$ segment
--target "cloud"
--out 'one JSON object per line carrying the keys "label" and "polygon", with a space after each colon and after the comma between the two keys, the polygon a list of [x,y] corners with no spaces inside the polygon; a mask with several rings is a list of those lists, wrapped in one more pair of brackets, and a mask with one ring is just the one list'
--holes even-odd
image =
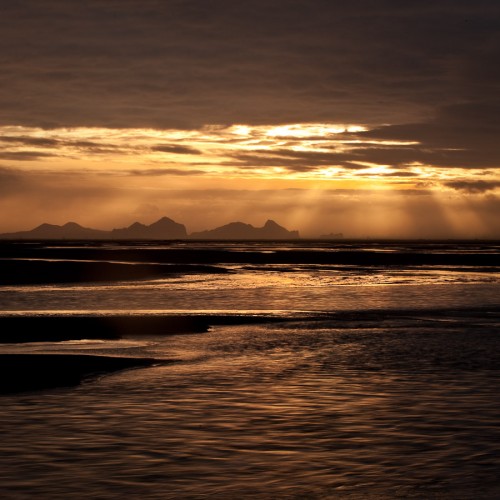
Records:
{"label": "cloud", "polygon": [[[75,8],[62,0],[29,0],[21,4],[9,3],[0,17],[2,66],[0,78],[0,124],[45,127],[92,127],[201,130],[207,124],[355,123],[366,125],[366,132],[335,134],[360,143],[326,152],[298,150],[308,141],[328,145],[334,138],[313,132],[301,138],[275,135],[273,141],[281,141],[280,149],[268,152],[247,149],[233,152],[220,163],[245,170],[280,167],[291,173],[307,173],[329,165],[360,170],[360,162],[393,166],[401,172],[416,163],[440,168],[481,169],[499,167],[500,105],[499,35],[500,5],[490,0],[421,2],[416,5],[387,0],[375,3],[363,0],[348,4],[323,0],[277,0],[271,3],[258,0],[241,5],[228,0],[214,3],[148,0],[144,2],[88,0]],[[137,144],[132,137],[126,144],[112,137],[76,138],[28,136],[15,131],[0,140],[10,148],[0,154],[0,159],[33,161],[58,154],[77,155],[133,155],[145,150],[189,156],[207,153],[204,143],[189,144],[189,140]],[[380,141],[414,141],[414,145],[380,145]],[[255,145],[266,146],[266,137],[254,137]],[[236,139],[222,136],[227,145]]]}
{"label": "cloud", "polygon": [[[133,176],[144,177],[167,176],[171,175],[176,176],[187,176],[194,175],[198,176],[207,174],[207,172],[203,170],[194,169],[186,168],[155,168],[153,169],[150,168],[146,169],[139,169],[121,170],[119,173],[120,176]],[[108,174],[115,175],[117,174],[113,172],[108,172]]]}
{"label": "cloud", "polygon": [[456,190],[461,191],[468,193],[474,194],[479,193],[483,193],[494,190],[500,187],[500,181],[475,180],[471,181],[465,180],[455,180],[442,183],[446,186]]}
{"label": "cloud", "polygon": [[193,147],[174,144],[168,144],[164,145],[160,145],[152,148],[153,151],[164,152],[178,154],[183,154],[194,155],[201,154],[201,151]]}
{"label": "cloud", "polygon": [[11,143],[31,146],[50,147],[57,146],[61,143],[57,139],[45,138],[41,137],[19,136],[0,136],[0,142],[5,142],[11,145]]}
{"label": "cloud", "polygon": [[272,150],[257,150],[241,153],[239,152],[228,155],[235,161],[228,161],[222,164],[227,165],[243,168],[279,167],[290,172],[303,172],[314,171],[317,167],[338,165],[351,169],[360,169],[365,167],[349,163],[351,161],[357,159],[356,155],[331,152],[305,151],[298,151],[282,149],[274,149]]}
{"label": "cloud", "polygon": [[498,2],[489,0],[404,3],[393,0],[343,2],[322,0],[258,0],[243,3],[226,0],[206,3],[175,0],[115,1],[87,0],[76,7],[64,0],[30,0],[2,5],[0,52],[2,56],[0,103],[0,123],[46,126],[86,126],[176,128],[193,128],[212,123],[290,123],[318,121],[340,123],[413,123],[426,116],[437,106],[488,96],[489,101],[499,77],[494,63],[498,55]]}
{"label": "cloud", "polygon": [[[52,206],[64,212],[66,206],[98,221],[103,211],[130,213],[132,208],[146,202],[176,211],[167,189],[153,201],[150,193],[163,186],[191,184],[193,175],[201,177],[189,199],[175,198],[177,209],[196,221],[195,210],[202,205],[219,221],[229,206],[242,215],[257,212],[258,194],[241,198],[221,194],[215,207],[201,192],[211,181],[225,187],[236,185],[244,177],[256,183],[260,174],[270,183],[295,178],[325,182],[324,170],[333,165],[346,180],[363,175],[370,165],[389,165],[378,170],[376,182],[391,184],[400,181],[428,190],[422,197],[408,194],[412,222],[419,223],[418,207],[429,220],[437,205],[429,192],[446,186],[450,207],[463,211],[454,199],[481,192],[488,196],[467,196],[471,204],[481,198],[477,211],[492,228],[498,203],[489,199],[500,165],[500,96],[500,3],[496,0],[448,0],[408,2],[397,0],[254,0],[250,2],[173,0],[88,0],[80,3],[63,0],[25,0],[2,3],[0,21],[0,158],[27,170],[0,170],[2,197],[21,195],[18,203],[2,207],[3,214],[49,215]],[[286,192],[263,199],[260,211],[299,215],[301,203],[307,220],[323,220],[337,211],[350,218],[362,235],[364,199],[342,192],[335,201],[308,192],[299,197]],[[299,138],[277,133],[271,138],[265,125],[326,124],[364,125],[366,131],[323,134],[312,128]],[[384,218],[404,209],[395,203],[379,209]],[[237,135],[230,125],[248,125],[250,134]],[[34,171],[32,161],[46,160],[47,172]],[[444,227],[445,216],[441,213],[433,233]],[[338,231],[335,223],[321,232]],[[360,203],[358,211],[347,203]]]}
{"label": "cloud", "polygon": [[23,161],[35,161],[37,160],[55,156],[54,154],[44,152],[36,151],[17,151],[13,152],[9,151],[0,151],[0,159],[8,160]]}
{"label": "cloud", "polygon": [[394,171],[386,173],[383,173],[382,176],[389,177],[415,177],[419,175],[419,174],[414,172],[408,171],[403,171],[397,170],[399,171]]}
{"label": "cloud", "polygon": [[367,139],[399,141],[415,141],[419,143],[418,147],[379,150],[373,149],[366,149],[366,156],[377,161],[384,158],[388,161],[395,161],[399,163],[415,161],[443,167],[476,168],[500,167],[500,150],[498,146],[498,138],[500,134],[500,123],[497,118],[500,112],[500,96],[496,102],[468,102],[437,108],[435,116],[424,122],[376,127],[357,134],[363,140]]}

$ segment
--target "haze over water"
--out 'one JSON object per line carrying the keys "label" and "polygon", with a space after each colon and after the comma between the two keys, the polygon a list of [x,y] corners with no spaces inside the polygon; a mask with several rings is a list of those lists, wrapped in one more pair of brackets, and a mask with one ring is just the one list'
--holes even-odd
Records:
{"label": "haze over water", "polygon": [[[403,498],[494,499],[500,492],[497,476],[500,464],[499,347],[500,276],[498,266],[483,264],[499,251],[496,243],[397,243],[385,242],[325,243],[316,242],[272,243],[189,243],[60,245],[67,259],[97,261],[109,254],[108,261],[153,262],[173,250],[200,261],[217,252],[216,266],[230,273],[185,273],[128,281],[0,285],[1,316],[66,317],[121,315],[141,316],[192,316],[209,318],[209,332],[153,336],[142,330],[117,340],[94,339],[1,344],[1,354],[30,353],[89,354],[154,358],[157,365],[89,378],[77,386],[3,395],[0,417],[0,493],[3,498],[154,498]],[[405,255],[413,256],[407,264],[393,265],[319,263],[324,256],[346,251],[394,255],[393,263]],[[422,255],[472,255],[469,262],[419,264]],[[56,262],[57,245],[50,243],[24,258]],[[297,251],[305,251],[300,260],[289,261]],[[275,263],[279,256],[287,256],[288,263]],[[262,321],[244,322],[261,315]]]}

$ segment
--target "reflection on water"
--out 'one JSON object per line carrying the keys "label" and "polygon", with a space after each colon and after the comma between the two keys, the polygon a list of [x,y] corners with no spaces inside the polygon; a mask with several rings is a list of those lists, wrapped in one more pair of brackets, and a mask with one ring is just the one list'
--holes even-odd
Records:
{"label": "reflection on water", "polygon": [[[123,262],[140,257],[142,262],[147,261],[148,252],[153,252],[151,258],[163,258],[162,250],[186,248],[184,258],[196,258],[198,246],[201,257],[211,259],[216,252],[216,265],[227,268],[228,274],[188,274],[171,275],[164,279],[32,286],[0,286],[0,311],[67,310],[195,310],[301,310],[324,311],[403,308],[416,307],[481,307],[487,305],[500,306],[498,290],[500,275],[498,267],[481,266],[481,259],[498,254],[498,244],[467,243],[383,244],[374,242],[350,243],[307,242],[271,243],[202,243],[191,242],[164,244],[119,244],[100,247],[99,243],[89,244],[85,253],[77,255],[79,259],[103,258],[102,252],[94,255],[91,250],[106,249],[112,254],[116,251]],[[362,252],[416,255],[433,254],[473,255],[477,265],[412,265],[410,259],[403,265],[349,265],[317,264],[314,260],[315,255],[350,250]],[[250,255],[281,251],[284,255],[297,250],[305,250],[304,261],[285,264],[270,263],[250,264],[251,258],[245,264],[245,251]],[[236,253],[241,256],[240,263],[232,263],[227,256]],[[63,258],[73,247],[66,245],[57,258]]]}
{"label": "reflection on water", "polygon": [[[157,280],[92,284],[0,287],[0,311],[13,315],[48,314],[53,315],[130,313],[237,314],[273,313],[288,322],[231,326],[215,323],[208,333],[157,337],[144,332],[136,338],[0,345],[0,353],[71,353],[157,358],[171,363],[91,378],[78,387],[2,396],[0,418],[0,498],[9,500],[116,499],[357,499],[486,500],[500,498],[500,406],[497,401],[500,378],[500,302],[498,269],[479,266],[341,266],[315,264],[314,259],[290,265],[244,263],[244,259],[224,264],[231,274],[179,275]],[[305,243],[211,243],[211,249],[242,253],[251,251],[272,256],[273,252],[304,249],[316,255],[329,251],[424,252],[481,255],[498,255],[498,244],[451,244]],[[205,252],[209,243],[88,244],[94,249],[162,252],[168,248]],[[79,246],[61,245],[63,252]]]}
{"label": "reflection on water", "polygon": [[295,286],[281,285],[280,281],[273,286],[268,282],[266,286],[238,287],[226,282],[223,286],[203,287],[195,284],[186,288],[164,283],[150,287],[137,285],[124,287],[45,287],[13,290],[0,290],[0,310],[8,311],[57,310],[149,310],[226,310],[230,311],[239,310],[301,310],[322,311],[443,307],[480,307],[490,305],[499,306],[498,283],[488,283],[422,284],[418,286],[402,284],[359,286],[341,286],[337,285],[300,283],[300,278]]}
{"label": "reflection on water", "polygon": [[0,492],[3,498],[175,498],[497,498],[497,472],[500,465],[499,348],[498,321],[467,333],[447,323],[429,325],[421,318],[389,321],[381,327],[356,328],[351,324],[339,329],[328,323],[217,327],[207,334],[153,338],[141,345],[126,345],[133,355],[147,353],[178,361],[172,365],[128,371],[94,380],[74,389],[4,397],[1,418]]}

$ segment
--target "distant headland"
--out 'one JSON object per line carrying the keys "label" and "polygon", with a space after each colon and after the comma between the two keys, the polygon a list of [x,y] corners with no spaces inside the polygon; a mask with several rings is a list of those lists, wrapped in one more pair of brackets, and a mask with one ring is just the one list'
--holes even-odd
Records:
{"label": "distant headland", "polygon": [[257,227],[241,222],[234,222],[209,230],[188,234],[185,225],[178,223],[167,217],[163,217],[149,225],[136,222],[127,227],[114,229],[107,231],[84,227],[74,222],[69,222],[61,226],[44,223],[31,230],[0,234],[0,239],[60,240],[175,240],[182,239],[205,240],[279,240],[300,239],[299,232],[295,230],[289,231],[272,220],[267,220],[263,227]]}

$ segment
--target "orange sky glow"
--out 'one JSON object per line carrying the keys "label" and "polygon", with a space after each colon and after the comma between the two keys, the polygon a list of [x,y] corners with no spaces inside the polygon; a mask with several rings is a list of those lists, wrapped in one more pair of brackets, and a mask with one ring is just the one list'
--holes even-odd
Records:
{"label": "orange sky glow", "polygon": [[499,10],[491,1],[481,8],[447,2],[409,8],[393,2],[360,6],[320,1],[322,9],[311,9],[311,2],[298,0],[291,10],[287,1],[239,5],[223,0],[208,9],[204,2],[87,2],[76,9],[59,0],[43,1],[6,7],[0,20],[2,65],[0,93],[0,233],[31,229],[44,222],[61,225],[71,220],[100,230],[126,226],[135,221],[150,223],[165,215],[185,225],[189,233],[239,221],[259,226],[270,218],[307,238],[340,232],[351,238],[500,238],[500,135],[497,61],[499,42],[492,20]]}
{"label": "orange sky glow", "polygon": [[[451,236],[486,237],[494,227],[494,219],[483,221],[475,214],[478,197],[466,196],[447,184],[462,177],[470,182],[494,181],[494,176],[481,171],[470,172],[413,162],[402,165],[355,159],[360,149],[369,157],[371,149],[414,148],[418,141],[363,140],[358,134],[366,130],[365,126],[311,123],[274,126],[207,126],[197,130],[179,130],[80,128],[45,129],[24,127],[4,127],[0,130],[5,144],[4,155],[16,159],[16,169],[11,170],[30,192],[30,185],[36,184],[47,194],[39,201],[27,196],[3,197],[2,212],[24,214],[26,230],[44,220],[62,224],[71,219],[83,224],[107,229],[137,219],[150,223],[165,214],[186,223],[192,231],[230,222],[236,218],[258,225],[271,216],[309,237],[340,231],[355,237],[413,236],[415,231],[436,238],[445,226]],[[5,231],[18,229],[19,224],[11,219],[2,223]],[[433,210],[433,220],[420,217]],[[489,194],[494,195],[500,188],[494,185]],[[221,209],[229,201],[228,211]]]}

